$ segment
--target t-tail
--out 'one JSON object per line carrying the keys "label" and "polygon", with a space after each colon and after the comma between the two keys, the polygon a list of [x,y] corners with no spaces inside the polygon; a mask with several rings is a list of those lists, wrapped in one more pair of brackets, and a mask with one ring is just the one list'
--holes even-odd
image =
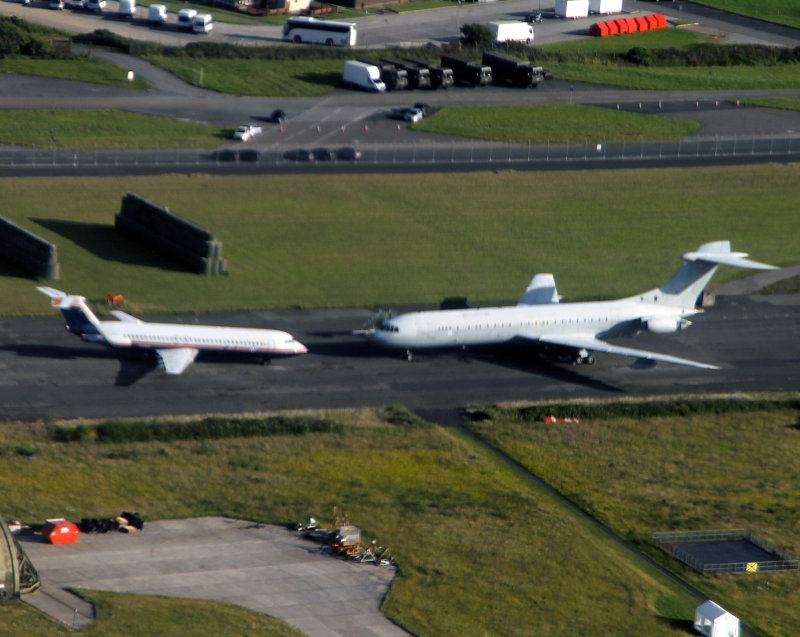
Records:
{"label": "t-tail", "polygon": [[85,297],[72,295],[49,287],[37,287],[37,290],[50,297],[52,307],[59,309],[65,318],[67,330],[87,341],[99,343],[105,342],[99,320],[87,305]]}
{"label": "t-tail", "polygon": [[700,297],[720,265],[762,270],[779,269],[774,266],[750,260],[747,253],[731,251],[730,241],[717,241],[700,245],[696,251],[684,254],[683,257],[686,261],[667,283],[658,288],[630,298],[642,302],[649,302],[684,308],[690,308],[699,306]]}

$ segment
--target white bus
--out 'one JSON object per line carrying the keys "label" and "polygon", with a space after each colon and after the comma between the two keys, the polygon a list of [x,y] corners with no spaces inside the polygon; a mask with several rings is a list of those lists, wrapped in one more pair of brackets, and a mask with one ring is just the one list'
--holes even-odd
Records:
{"label": "white bus", "polygon": [[356,42],[356,24],[343,22],[319,20],[312,17],[294,17],[286,20],[283,27],[283,39],[297,43],[323,44],[329,46],[354,46]]}

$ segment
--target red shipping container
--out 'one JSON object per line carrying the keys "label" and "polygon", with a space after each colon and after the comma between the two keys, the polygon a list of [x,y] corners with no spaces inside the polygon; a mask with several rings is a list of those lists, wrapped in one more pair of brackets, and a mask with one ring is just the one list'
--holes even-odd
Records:
{"label": "red shipping container", "polygon": [[667,24],[666,17],[662,14],[656,14],[655,17],[657,21],[658,25],[657,29],[658,28],[666,28]]}
{"label": "red shipping container", "polygon": [[73,523],[63,518],[47,520],[42,529],[42,536],[53,544],[68,544],[75,543],[80,533],[78,527]]}
{"label": "red shipping container", "polygon": [[615,35],[619,33],[619,29],[617,24],[615,20],[612,20],[604,22],[607,26],[609,35]]}
{"label": "red shipping container", "polygon": [[656,29],[659,28],[658,25],[658,21],[655,15],[651,14],[644,16],[648,23],[648,26],[650,30]]}
{"label": "red shipping container", "polygon": [[636,22],[639,31],[649,31],[649,24],[644,16],[638,16],[634,18]]}
{"label": "red shipping container", "polygon": [[599,22],[592,25],[589,30],[591,36],[598,37],[603,37],[608,35],[608,27],[606,22]]}
{"label": "red shipping container", "polygon": [[631,17],[625,18],[628,28],[628,33],[633,33],[638,31],[638,26],[635,18]]}
{"label": "red shipping container", "polygon": [[618,28],[618,33],[623,34],[628,33],[628,26],[625,18],[615,19],[614,21]]}

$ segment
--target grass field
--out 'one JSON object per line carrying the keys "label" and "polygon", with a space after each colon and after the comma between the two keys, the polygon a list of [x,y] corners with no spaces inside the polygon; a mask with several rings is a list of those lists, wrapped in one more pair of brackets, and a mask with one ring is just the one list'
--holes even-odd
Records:
{"label": "grass field", "polygon": [[0,112],[0,144],[7,144],[62,149],[166,149],[171,148],[196,149],[213,148],[231,137],[233,130],[207,124],[186,122],[173,119],[120,111],[102,110],[85,111],[81,110],[13,110]]}
{"label": "grass field", "polygon": [[224,59],[173,57],[146,55],[144,59],[169,71],[186,82],[211,90],[228,94],[273,97],[312,97],[322,95],[340,85],[344,62],[340,59],[281,59],[275,60],[253,59]]}
{"label": "grass field", "polygon": [[[7,516],[34,522],[56,513],[73,518],[116,515],[121,510],[138,510],[146,519],[215,514],[283,524],[305,519],[310,513],[327,525],[335,505],[348,513],[351,522],[360,526],[364,537],[390,547],[399,564],[399,574],[383,607],[387,615],[417,635],[529,635],[533,621],[539,637],[596,632],[622,637],[683,635],[697,601],[641,561],[634,560],[614,543],[473,442],[451,431],[424,424],[395,409],[378,412],[360,411],[325,414],[345,426],[339,433],[195,441],[109,444],[94,442],[67,443],[51,441],[44,423],[5,424],[0,427],[0,478],[7,487],[0,496],[0,509]],[[126,635],[156,635],[164,615],[148,616],[151,599],[91,594],[103,601],[99,618],[89,635],[107,634],[120,625]],[[209,624],[219,626],[215,608],[208,608]],[[0,633],[8,620],[0,608]],[[19,626],[21,609],[12,609]]]}
{"label": "grass field", "polygon": [[787,637],[796,634],[800,596],[800,571],[751,575],[702,576],[648,547],[649,537],[657,531],[749,528],[796,556],[800,554],[798,511],[800,496],[794,487],[800,477],[796,456],[800,451],[800,423],[796,410],[717,415],[701,414],[677,418],[598,418],[570,424],[548,425],[521,420],[516,410],[490,410],[493,419],[471,424],[470,428],[555,487],[612,528],[680,572],[682,576],[764,635]]}
{"label": "grass field", "polygon": [[549,143],[557,144],[574,142],[601,143],[613,143],[625,141],[649,141],[681,139],[701,128],[698,122],[615,111],[610,109],[576,104],[572,105],[529,105],[507,106],[457,106],[447,107],[414,125],[415,130],[516,143],[544,144]]}
{"label": "grass field", "polygon": [[[635,293],[665,281],[681,263],[680,255],[708,240],[731,239],[734,248],[751,252],[756,259],[779,265],[797,264],[796,236],[787,229],[800,227],[800,163],[730,167],[605,171],[574,171],[399,175],[315,176],[310,189],[308,176],[212,176],[199,174],[106,178],[0,178],[4,215],[57,245],[62,272],[56,287],[94,299],[120,292],[132,303],[132,311],[235,310],[292,307],[369,307],[393,305],[432,305],[449,296],[467,296],[471,304],[517,299],[534,272],[555,272],[560,293],[567,298],[611,298]],[[113,221],[123,194],[135,192],[213,231],[223,243],[230,270],[227,276],[207,277],[191,274],[114,232]],[[45,314],[52,312],[32,281],[4,264],[0,281],[3,314]],[[723,269],[715,283],[743,275],[739,270]],[[450,195],[454,184],[462,190],[460,198]]]}
{"label": "grass field", "polygon": [[87,82],[144,90],[150,88],[149,84],[136,77],[133,82],[128,81],[126,71],[107,61],[92,57],[61,59],[35,59],[20,57],[5,57],[0,59],[0,73],[7,73],[38,76],[67,80]]}
{"label": "grass field", "polygon": [[761,107],[772,108],[796,111],[800,111],[800,98],[749,98],[740,101],[743,105]]}
{"label": "grass field", "polygon": [[780,24],[784,24],[800,29],[800,5],[792,0],[694,0],[699,4],[708,6]]}

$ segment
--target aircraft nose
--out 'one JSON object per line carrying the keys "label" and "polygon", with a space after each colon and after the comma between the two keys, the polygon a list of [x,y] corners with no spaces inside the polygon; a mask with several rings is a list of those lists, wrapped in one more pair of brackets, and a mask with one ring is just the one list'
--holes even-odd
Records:
{"label": "aircraft nose", "polygon": [[298,341],[295,341],[295,353],[299,354],[303,354],[308,352],[308,351],[307,347]]}

